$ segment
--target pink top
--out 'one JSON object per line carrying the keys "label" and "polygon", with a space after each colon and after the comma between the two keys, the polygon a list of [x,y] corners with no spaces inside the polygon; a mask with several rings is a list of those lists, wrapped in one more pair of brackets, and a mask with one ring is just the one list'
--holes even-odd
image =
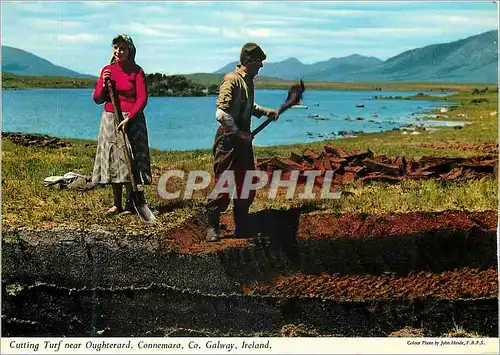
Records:
{"label": "pink top", "polygon": [[106,66],[102,69],[93,94],[94,101],[98,104],[105,103],[104,110],[107,112],[113,112],[114,109],[103,80],[102,75],[105,69],[109,69],[111,73],[111,80],[115,81],[115,85],[119,102],[122,112],[129,112],[129,119],[133,119],[137,113],[142,111],[146,107],[147,101],[147,88],[143,69],[135,64],[126,73],[119,62],[114,63]]}

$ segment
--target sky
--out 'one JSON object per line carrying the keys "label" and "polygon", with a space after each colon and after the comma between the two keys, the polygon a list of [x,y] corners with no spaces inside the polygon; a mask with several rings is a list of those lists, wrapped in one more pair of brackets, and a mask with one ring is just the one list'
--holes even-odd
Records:
{"label": "sky", "polygon": [[128,33],[133,39],[137,49],[136,61],[147,73],[182,74],[201,72],[214,72],[229,63],[238,60],[241,47],[246,42],[257,42],[268,55],[267,62],[275,62],[294,57],[306,64],[354,54],[373,56],[384,60],[408,50],[433,44],[450,42],[498,28],[498,4],[492,1],[468,2],[433,2],[371,1],[367,2],[305,1],[121,1],[73,1],[69,2],[29,1],[2,1],[1,38],[2,44],[26,50],[56,64],[78,72],[97,76],[103,66],[108,63],[111,56],[111,39],[120,33]]}

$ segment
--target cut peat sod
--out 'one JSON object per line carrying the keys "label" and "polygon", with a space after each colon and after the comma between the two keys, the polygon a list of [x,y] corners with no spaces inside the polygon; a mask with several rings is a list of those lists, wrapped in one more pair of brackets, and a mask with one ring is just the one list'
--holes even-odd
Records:
{"label": "cut peat sod", "polygon": [[[51,230],[40,231],[24,230],[6,233],[3,240],[4,330],[8,335],[65,335],[84,336],[100,330],[105,335],[160,335],[162,329],[185,328],[212,335],[278,335],[283,327],[302,324],[317,333],[344,336],[385,336],[404,328],[424,328],[428,335],[441,336],[457,327],[486,336],[495,336],[498,330],[497,313],[496,212],[471,213],[459,212],[359,215],[303,214],[296,209],[287,211],[269,210],[252,215],[254,227],[263,234],[260,238],[244,240],[225,238],[220,243],[210,244],[203,242],[203,223],[194,219],[167,236],[128,238],[103,232]],[[228,235],[231,231],[230,218],[226,217]]]}
{"label": "cut peat sod", "polygon": [[[332,172],[332,184],[337,185],[350,183],[358,179],[363,182],[379,181],[393,183],[397,183],[405,179],[418,180],[422,179],[435,178],[439,181],[464,181],[472,179],[491,178],[497,176],[498,159],[492,155],[472,158],[422,157],[417,160],[405,157],[389,158],[385,156],[375,156],[371,150],[348,152],[339,147],[334,147],[328,144],[324,146],[324,152],[318,153],[310,149],[305,149],[300,155],[292,152],[289,159],[276,156],[259,161],[256,167],[267,172],[270,179],[274,171],[281,170],[285,172],[284,176],[289,178],[292,171],[299,171],[298,182],[305,182],[306,178],[303,173],[310,170],[316,170],[321,174],[315,178],[315,185],[322,186],[327,170]],[[491,149],[498,149],[498,147],[491,147]]]}

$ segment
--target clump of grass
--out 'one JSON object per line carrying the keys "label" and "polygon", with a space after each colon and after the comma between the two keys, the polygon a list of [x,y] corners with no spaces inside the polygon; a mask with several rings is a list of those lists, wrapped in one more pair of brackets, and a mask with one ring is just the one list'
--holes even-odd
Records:
{"label": "clump of grass", "polygon": [[15,296],[21,292],[24,288],[25,286],[18,283],[14,283],[6,286],[6,293],[10,296]]}
{"label": "clump of grass", "polygon": [[318,337],[320,334],[314,329],[313,328],[301,323],[301,324],[296,325],[292,324],[287,324],[282,327],[279,333],[281,337]]}
{"label": "clump of grass", "polygon": [[448,337],[469,338],[474,338],[485,337],[483,336],[482,336],[476,332],[472,331],[468,331],[463,328],[463,327],[459,326],[455,326],[455,327],[442,335],[444,337]]}
{"label": "clump of grass", "polygon": [[424,337],[429,335],[429,332],[423,328],[413,328],[408,326],[396,331],[394,331],[387,336],[389,337]]}

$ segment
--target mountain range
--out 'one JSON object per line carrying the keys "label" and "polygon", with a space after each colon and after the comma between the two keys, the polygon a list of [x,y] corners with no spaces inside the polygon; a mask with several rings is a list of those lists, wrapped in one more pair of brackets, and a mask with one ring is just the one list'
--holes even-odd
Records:
{"label": "mountain range", "polygon": [[[484,33],[448,43],[436,44],[409,50],[383,61],[377,58],[364,56],[356,54],[339,58],[332,58],[328,60],[311,64],[305,64],[294,58],[289,58],[281,62],[265,63],[258,76],[274,77],[284,79],[301,79],[313,81],[375,82],[399,81],[440,82],[460,82],[493,83],[498,81],[498,30],[492,30]],[[233,62],[216,71],[215,74],[222,74],[233,70],[237,62]]]}
{"label": "mountain range", "polygon": [[[406,51],[384,61],[377,58],[355,54],[344,57],[334,58],[310,64],[305,64],[293,57],[279,62],[266,62],[259,74],[259,78],[300,79],[312,81],[369,82],[392,82],[396,81],[417,82],[496,83],[498,79],[498,30],[490,31],[448,43],[435,44]],[[52,63],[36,55],[14,47],[2,46],[2,72],[9,72],[17,75],[69,77],[78,78],[93,78],[93,76],[79,73]],[[207,76],[219,76],[233,70],[237,62],[233,62],[212,73],[200,74]]]}
{"label": "mountain range", "polygon": [[79,73],[63,67],[55,65],[47,60],[26,51],[16,48],[8,46],[2,46],[2,72],[9,72],[17,75],[32,76],[68,77],[75,78],[93,78],[94,76]]}

